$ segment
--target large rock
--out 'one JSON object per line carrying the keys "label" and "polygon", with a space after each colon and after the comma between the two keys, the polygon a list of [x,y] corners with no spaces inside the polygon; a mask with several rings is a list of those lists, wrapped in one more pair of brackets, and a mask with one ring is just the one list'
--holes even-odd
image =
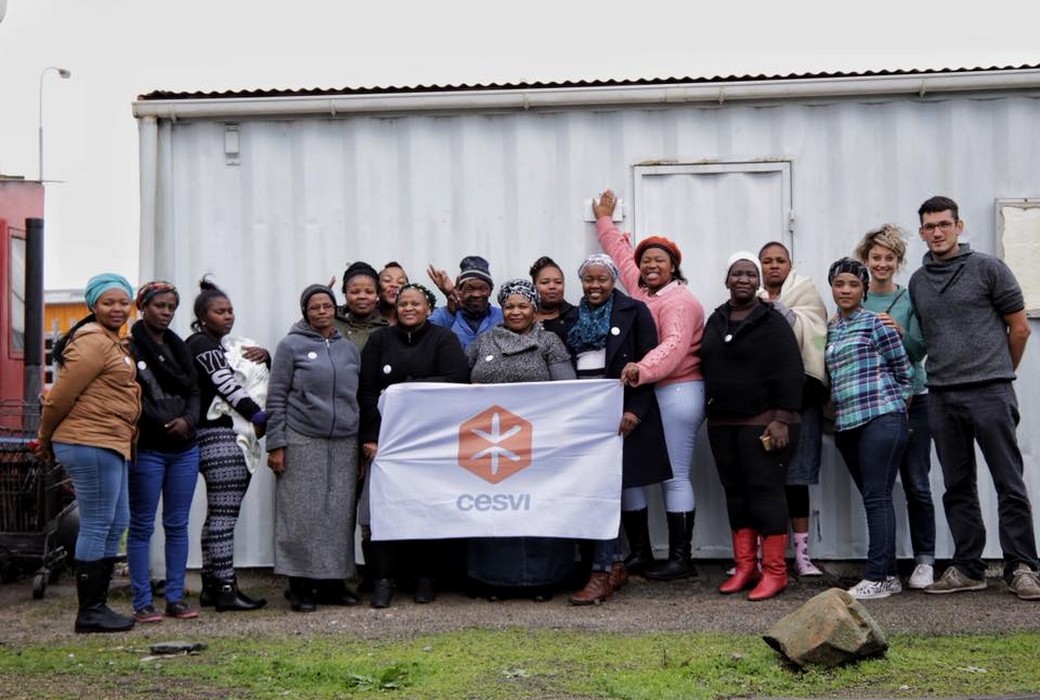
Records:
{"label": "large rock", "polygon": [[779,620],[763,637],[767,643],[799,667],[810,665],[832,667],[855,660],[882,655],[889,648],[884,633],[862,605],[843,589],[831,588],[815,596],[798,609]]}

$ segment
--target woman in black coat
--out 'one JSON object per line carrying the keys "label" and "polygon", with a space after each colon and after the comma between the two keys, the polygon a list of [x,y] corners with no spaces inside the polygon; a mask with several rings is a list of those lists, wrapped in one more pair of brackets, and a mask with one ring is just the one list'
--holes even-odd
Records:
{"label": "woman in black coat", "polygon": [[[752,587],[748,600],[762,600],[775,596],[787,586],[786,554],[788,514],[785,492],[786,470],[798,439],[804,375],[802,356],[790,324],[770,303],[759,300],[761,274],[757,255],[741,251],[731,256],[725,283],[731,297],[715,310],[705,325],[701,353],[706,390],[709,441],[726,498],[736,564],[735,573],[718,589],[723,593],[735,593]],[[755,565],[756,540],[762,538],[762,575]]]}
{"label": "woman in black coat", "polygon": [[[629,363],[640,361],[658,342],[655,322],[646,305],[625,295],[614,287],[619,273],[612,259],[604,254],[595,254],[585,259],[579,268],[584,294],[579,306],[578,318],[568,331],[568,346],[574,356],[578,378],[620,378],[622,369]],[[626,386],[624,392],[623,415],[618,432],[624,437],[622,488],[642,487],[669,479],[672,475],[658,406],[652,383],[636,387]],[[591,577],[585,587],[569,599],[573,605],[586,605],[604,601],[627,581],[628,573],[627,565],[637,569],[653,561],[646,521],[640,518],[627,518],[621,513],[631,551],[625,562],[620,561],[619,538],[595,542]]]}
{"label": "woman in black coat", "polygon": [[[469,365],[458,338],[448,329],[434,325],[427,320],[436,304],[433,294],[421,284],[409,283],[401,287],[396,298],[396,325],[379,329],[372,333],[361,354],[358,396],[360,415],[359,440],[366,460],[371,462],[377,455],[381,418],[378,408],[379,395],[390,385],[405,382],[443,382],[468,383],[470,372]],[[365,562],[373,570],[374,588],[371,603],[372,608],[387,608],[392,600],[396,577],[405,563],[412,563],[416,571],[415,602],[430,603],[435,599],[434,576],[438,560],[446,548],[442,540],[427,540],[371,541],[371,562]]]}

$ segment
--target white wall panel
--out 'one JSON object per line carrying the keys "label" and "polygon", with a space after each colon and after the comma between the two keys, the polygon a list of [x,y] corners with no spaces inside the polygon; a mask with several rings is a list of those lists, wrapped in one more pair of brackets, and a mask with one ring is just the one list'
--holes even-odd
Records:
{"label": "white wall panel", "polygon": [[[667,201],[636,201],[633,168],[643,162],[790,161],[796,267],[814,278],[827,299],[824,279],[829,262],[848,253],[863,232],[885,221],[904,225],[912,237],[909,269],[916,267],[925,247],[916,237],[916,206],[929,196],[942,192],[960,201],[969,241],[982,252],[994,251],[994,199],[1040,196],[1040,102],[1035,94],[1008,94],[930,98],[804,99],[799,102],[745,103],[402,115],[241,120],[239,165],[225,163],[223,123],[213,120],[159,121],[154,259],[142,264],[185,290],[178,330],[186,331],[194,282],[207,271],[229,292],[238,313],[238,331],[273,347],[298,315],[298,293],[306,284],[342,274],[346,262],[363,259],[378,267],[392,258],[402,262],[415,280],[425,280],[424,268],[430,261],[455,273],[460,257],[477,252],[488,257],[495,280],[524,275],[533,259],[548,253],[565,267],[573,301],[580,296],[574,269],[583,256],[598,249],[592,225],[583,221],[581,202],[609,185],[634,207],[667,207]],[[861,504],[828,437],[821,485],[813,491],[817,557],[863,557],[867,545]],[[776,236],[751,223],[773,214],[753,209],[742,230],[654,231],[684,242],[684,270],[698,288],[723,276],[716,259],[726,250],[753,249]],[[1019,434],[1034,503],[1040,502],[1040,333],[1029,346],[1017,385],[1024,421]],[[702,503],[696,542],[701,556],[722,556],[729,546],[721,503]],[[269,565],[269,546],[258,544],[267,531],[253,525],[240,532],[240,563]],[[983,467],[979,480],[989,531],[987,557],[999,557],[995,494]],[[941,510],[942,477],[935,461],[933,475],[941,558],[953,552]],[[698,449],[695,482],[705,485],[717,478],[705,443]],[[908,554],[905,511],[899,511],[900,555]],[[251,507],[271,508],[265,491]],[[717,501],[721,492],[706,486],[701,490]],[[271,489],[267,475],[253,490]],[[271,519],[267,509],[253,523]],[[701,245],[716,252],[698,256]]]}

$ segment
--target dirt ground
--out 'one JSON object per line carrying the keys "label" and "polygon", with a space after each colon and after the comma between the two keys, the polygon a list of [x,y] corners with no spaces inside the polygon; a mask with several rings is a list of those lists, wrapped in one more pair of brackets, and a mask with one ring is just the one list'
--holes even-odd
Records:
{"label": "dirt ground", "polygon": [[[345,633],[366,639],[399,638],[466,628],[534,628],[623,632],[668,631],[762,633],[775,621],[829,586],[847,587],[855,582],[856,566],[834,564],[825,568],[846,575],[792,581],[788,590],[774,599],[753,604],[738,596],[722,596],[715,591],[724,578],[723,562],[701,564],[699,578],[673,582],[650,582],[634,577],[627,587],[604,605],[585,607],[569,606],[564,592],[543,603],[520,599],[492,602],[453,591],[441,592],[435,604],[417,605],[404,590],[398,592],[390,609],[376,610],[367,606],[367,594],[360,606],[349,608],[321,606],[314,614],[293,613],[282,595],[285,580],[262,571],[241,572],[240,583],[251,595],[265,595],[270,602],[264,610],[245,613],[215,613],[210,607],[195,620],[166,620],[160,624],[142,625],[124,635],[156,640],[183,639],[198,641],[225,636],[258,635],[335,635]],[[864,604],[886,632],[949,635],[1040,630],[1040,602],[1023,602],[1009,593],[1000,578],[991,578],[986,591],[938,596],[912,591]],[[43,600],[32,600],[31,579],[0,585],[0,648],[15,649],[23,645],[72,642],[76,600],[74,585],[67,574],[47,588]],[[110,602],[114,609],[129,614],[128,581],[116,580]],[[190,603],[197,604],[198,574],[189,572]]]}

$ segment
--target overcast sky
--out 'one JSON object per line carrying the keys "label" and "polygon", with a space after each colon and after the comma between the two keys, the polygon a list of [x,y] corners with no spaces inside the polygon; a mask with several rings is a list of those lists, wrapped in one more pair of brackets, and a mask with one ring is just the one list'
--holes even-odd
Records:
{"label": "overcast sky", "polygon": [[137,281],[138,185],[137,130],[130,105],[137,95],[160,89],[182,91],[262,88],[341,87],[792,73],[1040,64],[1040,3],[879,1],[870,3],[814,2],[703,2],[646,0],[596,3],[566,0],[399,2],[227,0],[6,0],[6,15],[0,23],[0,173],[37,179],[37,134],[40,73],[49,65],[71,70],[69,81],[48,72],[44,84],[45,179],[58,181],[47,184],[47,288],[78,288],[95,271],[112,268]]}

